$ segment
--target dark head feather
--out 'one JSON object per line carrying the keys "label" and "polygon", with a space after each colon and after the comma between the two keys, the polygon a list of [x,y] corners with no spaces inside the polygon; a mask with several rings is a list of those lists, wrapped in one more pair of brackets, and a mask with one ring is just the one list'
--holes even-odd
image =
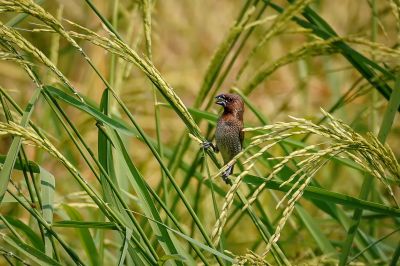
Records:
{"label": "dark head feather", "polygon": [[239,95],[235,94],[221,94],[217,96],[216,97],[217,101],[215,103],[224,107],[224,113],[227,114],[232,114],[236,115],[240,114],[242,117],[244,110],[244,104],[242,99]]}

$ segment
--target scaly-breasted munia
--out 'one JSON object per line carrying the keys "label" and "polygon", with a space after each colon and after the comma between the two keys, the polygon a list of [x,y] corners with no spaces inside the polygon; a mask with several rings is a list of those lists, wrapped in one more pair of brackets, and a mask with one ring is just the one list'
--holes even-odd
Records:
{"label": "scaly-breasted munia", "polygon": [[[216,141],[216,147],[209,142],[204,143],[204,148],[213,147],[215,152],[221,151],[224,164],[226,164],[236,155],[242,150],[243,146],[244,133],[243,130],[243,120],[244,106],[242,98],[238,95],[234,94],[221,94],[216,97],[216,104],[223,106],[224,110],[217,123],[215,135]],[[232,174],[234,165],[230,165],[226,171],[222,173],[222,178],[226,183],[230,183],[228,176]]]}

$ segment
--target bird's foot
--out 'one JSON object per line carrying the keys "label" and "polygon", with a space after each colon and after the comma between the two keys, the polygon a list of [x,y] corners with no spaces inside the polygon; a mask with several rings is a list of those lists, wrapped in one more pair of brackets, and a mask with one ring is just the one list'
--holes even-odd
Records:
{"label": "bird's foot", "polygon": [[217,150],[215,146],[212,142],[208,141],[204,141],[201,145],[202,148],[207,150],[208,149],[212,148],[215,153]]}
{"label": "bird's foot", "polygon": [[231,175],[233,171],[233,165],[230,166],[223,172],[221,176],[224,182],[229,185],[232,185],[232,181],[229,178],[230,174]]}

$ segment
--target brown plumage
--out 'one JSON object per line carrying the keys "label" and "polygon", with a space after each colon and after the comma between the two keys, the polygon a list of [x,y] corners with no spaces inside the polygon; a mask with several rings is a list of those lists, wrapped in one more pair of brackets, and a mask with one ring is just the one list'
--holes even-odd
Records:
{"label": "brown plumage", "polygon": [[[223,106],[224,110],[218,121],[215,134],[216,142],[216,148],[210,143],[205,143],[204,147],[213,147],[216,152],[220,151],[225,165],[236,155],[242,150],[243,146],[244,133],[243,131],[243,120],[244,106],[242,98],[238,95],[234,94],[221,94],[216,97],[216,104]],[[233,165],[231,165],[222,175],[223,180],[227,183],[229,183],[228,177],[233,171]]]}

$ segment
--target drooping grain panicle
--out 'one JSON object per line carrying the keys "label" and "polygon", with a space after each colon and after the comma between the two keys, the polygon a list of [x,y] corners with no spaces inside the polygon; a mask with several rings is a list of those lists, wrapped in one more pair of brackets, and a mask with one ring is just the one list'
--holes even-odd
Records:
{"label": "drooping grain panicle", "polygon": [[399,50],[390,48],[383,44],[369,41],[362,38],[358,38],[349,36],[347,37],[335,37],[325,40],[317,40],[306,43],[302,46],[288,53],[272,62],[267,62],[259,68],[243,86],[242,90],[245,95],[249,95],[253,90],[279,68],[283,66],[300,60],[308,56],[318,56],[338,53],[339,51],[337,47],[333,45],[335,42],[342,41],[352,44],[356,44],[362,46],[366,52],[371,53],[381,58],[386,63],[388,63],[388,59],[393,59],[397,60],[400,58],[400,54]]}
{"label": "drooping grain panicle", "polygon": [[242,74],[248,65],[249,65],[250,61],[261,47],[269,40],[274,36],[279,33],[283,31],[293,17],[302,12],[305,7],[314,0],[299,0],[288,6],[283,13],[279,14],[264,35],[264,36],[251,51],[245,62],[243,64],[238,73],[237,78],[239,80]]}
{"label": "drooping grain panicle", "polygon": [[224,227],[227,220],[228,214],[228,212],[233,202],[234,197],[242,181],[244,176],[247,175],[250,170],[254,165],[255,164],[251,164],[245,169],[247,170],[242,171],[240,175],[235,179],[229,191],[225,197],[225,200],[219,217],[213,228],[211,237],[215,246],[220,240],[223,228]]}
{"label": "drooping grain panicle", "polygon": [[83,101],[81,97],[78,92],[64,75],[46,56],[43,52],[38,49],[27,40],[19,33],[15,30],[11,28],[0,22],[0,38],[5,41],[15,45],[18,48],[27,53],[32,55],[35,59],[42,63],[47,67],[76,95]]}
{"label": "drooping grain panicle", "polygon": [[[375,175],[387,188],[394,199],[393,191],[385,180],[386,176],[383,166],[385,166],[394,177],[399,178],[399,166],[395,158],[389,148],[382,145],[376,140],[372,142],[369,138],[373,136],[364,137],[352,130],[349,126],[334,118],[323,110],[323,114],[329,118],[329,123],[326,125],[317,125],[312,122],[305,119],[291,117],[295,121],[286,123],[282,122],[262,127],[245,129],[245,131],[253,131],[268,130],[269,132],[265,134],[260,134],[253,137],[248,147],[241,153],[236,156],[233,160],[234,161],[241,157],[251,148],[255,146],[265,145],[256,153],[245,160],[243,164],[249,164],[244,173],[248,173],[252,169],[257,158],[262,155],[268,150],[284,139],[298,135],[302,135],[310,133],[328,139],[328,141],[307,146],[301,150],[296,150],[286,156],[272,158],[273,160],[280,159],[279,163],[275,165],[263,184],[257,188],[243,209],[244,210],[256,200],[264,188],[266,183],[277,175],[284,167],[288,163],[294,159],[303,158],[296,164],[298,168],[286,181],[280,185],[283,186],[297,179],[283,198],[278,202],[277,207],[285,205],[285,209],[276,229],[269,242],[264,252],[260,257],[261,259],[265,257],[274,243],[280,238],[280,234],[291,214],[297,201],[301,198],[305,189],[319,170],[329,162],[332,157],[339,158],[345,156],[353,160],[370,173]],[[220,216],[213,229],[212,238],[216,241],[218,241],[227,219],[227,215],[235,193],[240,185],[243,173],[236,178],[231,190],[226,195]],[[378,161],[378,163],[367,163],[374,160],[369,157],[371,152]],[[354,158],[365,158],[360,160]],[[287,204],[283,203],[288,199]],[[368,150],[367,154],[364,150]]]}
{"label": "drooping grain panicle", "polygon": [[[0,12],[10,12],[25,13],[37,18],[48,26],[67,39],[67,41],[80,51],[84,56],[86,60],[90,60],[77,43],[70,37],[61,24],[51,14],[47,12],[40,6],[30,0],[21,0],[17,1],[1,0],[0,3]],[[21,49],[33,55],[37,59],[44,64],[60,78],[63,83],[83,102],[83,99],[69,81],[45,55],[39,50],[24,38],[16,31],[3,24],[1,24],[2,33],[5,33],[7,37]]]}
{"label": "drooping grain panicle", "polygon": [[[157,69],[152,64],[152,63],[142,58],[124,42],[118,38],[111,32],[109,32],[111,39],[101,38],[101,41],[96,41],[100,36],[87,29],[85,30],[91,36],[90,40],[108,50],[117,54],[126,60],[135,64],[144,72],[171,104],[188,127],[191,132],[199,137],[201,136],[200,131],[186,107],[181,100],[176,94],[173,89],[161,76]],[[0,11],[24,12],[38,18],[46,24],[64,37],[84,56],[87,61],[91,64],[91,60],[59,22],[50,14],[37,4],[30,0],[15,1],[1,0],[0,3]],[[33,50],[46,65],[52,69],[73,92],[83,100],[60,71],[51,64],[50,60],[46,60],[35,47],[30,47],[29,51]],[[85,28],[79,26],[80,30]],[[74,37],[82,36],[78,34]],[[77,26],[79,25],[72,23]]]}
{"label": "drooping grain panicle", "polygon": [[[306,119],[291,117],[294,122],[279,122],[275,124],[254,128],[246,128],[245,131],[255,131],[259,132],[265,130],[269,132],[262,134],[258,134],[252,138],[252,142],[267,143],[266,147],[269,149],[271,144],[276,145],[277,140],[300,134],[305,134],[310,133],[321,138],[327,139],[327,141],[307,146],[299,150],[296,150],[285,156],[272,158],[280,160],[272,169],[265,182],[267,182],[279,173],[287,163],[293,159],[302,159],[296,163],[297,169],[288,179],[281,184],[281,187],[297,179],[282,199],[278,202],[277,207],[283,206],[284,210],[281,218],[261,258],[265,258],[273,244],[278,241],[282,230],[287,220],[290,216],[296,203],[301,197],[305,189],[317,172],[333,158],[346,158],[352,160],[364,169],[364,171],[375,177],[385,186],[393,200],[394,204],[398,206],[397,201],[387,178],[390,177],[400,181],[400,167],[391,149],[387,146],[381,144],[373,134],[367,134],[365,137],[355,131],[350,127],[323,110],[323,114],[330,120],[326,125],[318,125]],[[250,205],[257,199],[267,183],[263,183],[255,190],[248,203],[243,209],[247,208]],[[253,156],[246,160],[253,163],[259,155]]]}
{"label": "drooping grain panicle", "polygon": [[71,163],[67,160],[64,157],[51,142],[46,139],[41,138],[36,132],[29,128],[25,128],[18,125],[12,122],[8,123],[4,123],[0,122],[0,135],[6,135],[19,136],[23,139],[26,144],[35,146],[41,148],[45,150],[55,157],[68,168],[74,172],[79,173]]}
{"label": "drooping grain panicle", "polygon": [[124,42],[117,38],[115,36],[112,32],[108,32],[110,37],[110,38],[103,37],[96,33],[75,23],[67,21],[72,25],[83,31],[79,33],[71,31],[70,35],[76,38],[84,39],[109,51],[119,56],[123,59],[134,64],[145,73],[161,93],[171,104],[185,123],[192,134],[201,137],[200,130],[195,122],[193,118],[180,98],[175,92],[173,88],[163,79],[158,71],[151,62],[142,58],[131,48]]}
{"label": "drooping grain panicle", "polygon": [[27,60],[25,60],[12,53],[6,52],[0,52],[0,60],[9,61],[15,62],[22,65],[28,65],[33,66],[33,63]]}
{"label": "drooping grain panicle", "polygon": [[[12,122],[8,123],[0,122],[0,135],[8,135],[21,137],[26,144],[31,145],[37,147],[46,151],[55,158],[67,168],[77,181],[90,197],[93,201],[103,212],[106,216],[113,220],[118,221],[119,217],[118,218],[111,208],[98,194],[81,175],[80,171],[47,139],[40,136],[32,129],[23,127]],[[121,224],[117,225],[121,227]]]}

